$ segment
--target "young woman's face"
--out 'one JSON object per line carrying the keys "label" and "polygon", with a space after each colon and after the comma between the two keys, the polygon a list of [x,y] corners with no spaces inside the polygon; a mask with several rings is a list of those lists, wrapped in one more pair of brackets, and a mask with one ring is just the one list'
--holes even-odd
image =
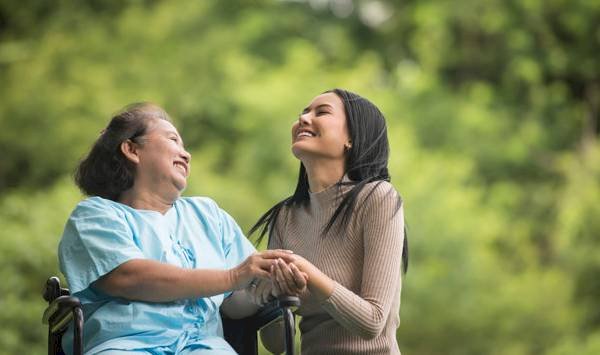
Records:
{"label": "young woman's face", "polygon": [[189,173],[190,154],[184,148],[182,139],[173,125],[169,121],[158,119],[153,121],[149,124],[147,133],[141,137],[142,141],[139,150],[139,163],[135,179],[143,177],[145,181],[150,181],[153,186],[174,187],[181,192],[186,186]]}
{"label": "young woman's face", "polygon": [[303,110],[298,119],[292,127],[292,152],[299,159],[304,161],[307,159],[325,159],[344,162],[345,158],[345,151],[349,142],[349,134],[343,102],[335,93],[326,93],[318,96]]}

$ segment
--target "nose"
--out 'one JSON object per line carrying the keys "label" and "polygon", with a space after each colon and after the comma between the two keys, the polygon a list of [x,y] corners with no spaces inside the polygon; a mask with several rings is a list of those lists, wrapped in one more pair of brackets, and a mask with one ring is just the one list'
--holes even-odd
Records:
{"label": "nose", "polygon": [[183,149],[181,154],[180,154],[182,159],[187,163],[185,164],[189,164],[191,159],[191,154],[187,151],[184,149]]}
{"label": "nose", "polygon": [[305,125],[309,125],[311,122],[310,114],[308,113],[300,113],[298,121],[300,126]]}

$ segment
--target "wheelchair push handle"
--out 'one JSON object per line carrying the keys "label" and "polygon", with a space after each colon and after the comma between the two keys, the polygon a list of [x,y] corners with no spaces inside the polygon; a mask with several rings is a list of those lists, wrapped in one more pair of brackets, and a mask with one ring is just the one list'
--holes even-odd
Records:
{"label": "wheelchair push handle", "polygon": [[289,296],[283,295],[278,297],[278,304],[282,311],[285,333],[285,349],[287,355],[294,355],[295,322],[295,318],[293,313],[300,305],[300,299],[295,296]]}
{"label": "wheelchair push handle", "polygon": [[78,355],[83,355],[83,332],[82,332],[84,317],[79,299],[70,295],[69,290],[60,287],[60,281],[57,277],[53,276],[46,281],[43,297],[49,304],[44,313],[41,323],[48,324],[48,355],[62,354],[61,345],[61,338],[70,323],[74,322],[73,333],[74,331],[73,348],[73,354]]}

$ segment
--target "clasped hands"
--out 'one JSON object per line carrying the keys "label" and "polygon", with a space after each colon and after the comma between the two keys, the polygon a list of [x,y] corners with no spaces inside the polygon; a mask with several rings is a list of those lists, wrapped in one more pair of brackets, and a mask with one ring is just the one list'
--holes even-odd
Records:
{"label": "clasped hands", "polygon": [[284,260],[284,258],[276,258],[270,268],[270,274],[268,278],[256,278],[246,287],[246,291],[254,303],[261,306],[280,295],[290,295],[299,296],[306,292],[309,278],[307,272],[303,271],[308,263],[305,259],[297,255],[292,254]]}

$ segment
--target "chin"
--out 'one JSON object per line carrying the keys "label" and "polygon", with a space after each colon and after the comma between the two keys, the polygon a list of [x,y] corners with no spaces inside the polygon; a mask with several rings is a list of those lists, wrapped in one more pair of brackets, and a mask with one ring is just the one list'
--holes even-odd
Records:
{"label": "chin", "polygon": [[293,145],[291,149],[294,156],[298,159],[302,161],[306,159],[313,159],[325,156],[323,151],[321,151],[316,147],[303,147],[300,145],[295,145],[297,144]]}
{"label": "chin", "polygon": [[291,150],[293,154],[296,158],[301,159],[306,156],[309,152],[305,149],[302,148],[300,144],[296,143],[292,145]]}
{"label": "chin", "polygon": [[187,183],[184,184],[178,187],[179,193],[181,194],[187,187]]}
{"label": "chin", "polygon": [[180,194],[187,188],[187,181],[182,181],[180,182],[176,182],[175,185],[176,188]]}
{"label": "chin", "polygon": [[302,157],[304,157],[306,153],[306,151],[297,147],[292,146],[292,155],[293,153],[295,157],[301,160],[302,160]]}

